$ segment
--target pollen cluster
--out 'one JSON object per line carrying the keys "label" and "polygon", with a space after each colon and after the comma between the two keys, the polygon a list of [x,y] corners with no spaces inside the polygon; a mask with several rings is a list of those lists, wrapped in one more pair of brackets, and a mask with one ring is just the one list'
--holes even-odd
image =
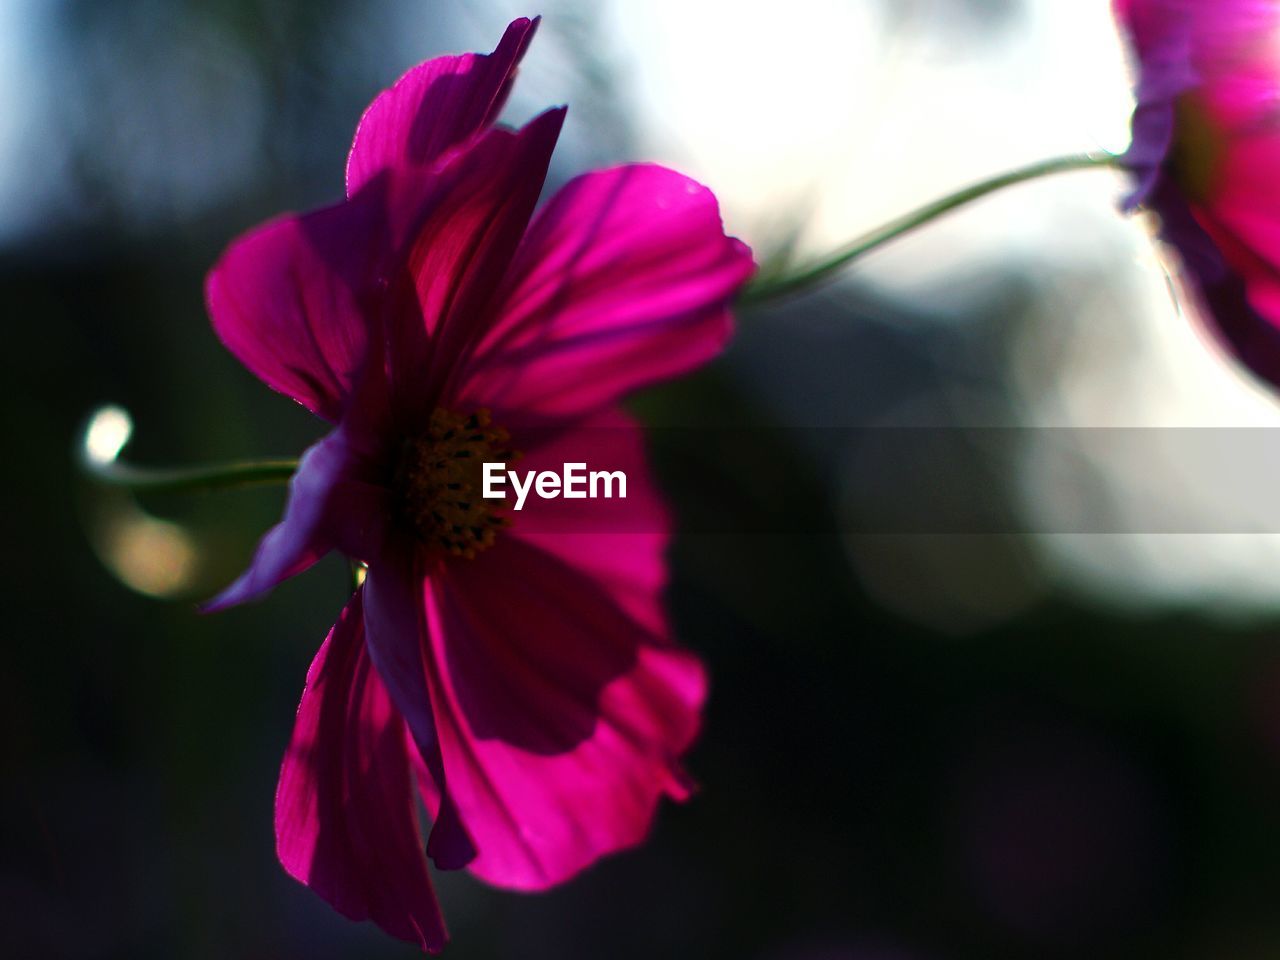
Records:
{"label": "pollen cluster", "polygon": [[514,460],[518,455],[507,447],[509,436],[503,428],[492,426],[489,412],[483,409],[466,416],[437,407],[432,413],[426,433],[404,441],[393,480],[404,519],[423,542],[449,555],[471,558],[494,543],[497,532],[510,521],[492,512],[503,503],[482,498],[482,463]]}

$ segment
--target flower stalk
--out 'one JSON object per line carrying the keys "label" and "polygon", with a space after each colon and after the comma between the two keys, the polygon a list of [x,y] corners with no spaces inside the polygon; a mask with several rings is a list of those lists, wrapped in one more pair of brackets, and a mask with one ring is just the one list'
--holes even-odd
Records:
{"label": "flower stalk", "polygon": [[292,459],[245,460],[183,468],[147,468],[119,462],[99,463],[83,457],[80,463],[87,474],[97,482],[138,492],[199,492],[258,486],[286,484],[297,469],[298,460]]}
{"label": "flower stalk", "polygon": [[1040,161],[988,178],[933,201],[860,236],[826,258],[788,275],[762,279],[748,286],[738,300],[739,306],[754,306],[779,300],[811,290],[831,281],[838,272],[862,257],[948,213],[1008,187],[1056,174],[1087,169],[1114,168],[1124,165],[1122,155],[1098,152],[1063,156]]}
{"label": "flower stalk", "polygon": [[127,412],[120,407],[108,406],[97,410],[87,422],[77,447],[76,459],[81,469],[93,480],[102,484],[135,492],[198,492],[287,483],[298,467],[298,460],[289,458],[234,461],[185,467],[144,467],[122,462],[118,457],[132,435],[133,423]]}

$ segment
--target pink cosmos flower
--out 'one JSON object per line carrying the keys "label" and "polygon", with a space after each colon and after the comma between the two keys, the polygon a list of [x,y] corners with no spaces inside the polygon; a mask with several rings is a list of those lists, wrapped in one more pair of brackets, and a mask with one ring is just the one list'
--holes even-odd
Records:
{"label": "pink cosmos flower", "polygon": [[1146,207],[1160,216],[1162,238],[1176,250],[1186,272],[1187,285],[1222,342],[1257,376],[1280,385],[1280,145],[1280,3],[1275,0],[1112,0],[1116,17],[1130,39],[1139,66],[1132,143],[1124,158],[1137,175],[1137,184],[1126,202],[1127,208]]}
{"label": "pink cosmos flower", "polygon": [[[730,333],[729,303],[754,270],[749,249],[724,234],[714,196],[699,184],[657,165],[624,166],[578,177],[533,213],[565,112],[550,109],[517,131],[493,126],[537,21],[512,22],[493,54],[437,58],[416,68],[375,99],[358,126],[347,168],[347,198],[333,207],[268,223],[234,242],[208,276],[207,301],[217,335],[254,375],[335,425],[300,461],[282,522],[264,537],[247,571],[210,605],[216,609],[254,598],[336,549],[367,564],[367,578],[343,610],[310,668],[275,799],[278,854],[286,869],[341,911],[435,952],[447,939],[418,833],[415,789],[432,821],[425,852],[440,869],[462,868],[500,887],[545,889],[646,835],[660,795],[686,796],[678,759],[696,734],[706,683],[698,660],[673,645],[661,604],[669,523],[647,471],[637,431],[617,402],[638,388],[693,369],[717,355]],[[476,463],[523,455],[522,468],[558,467],[587,435],[628,478],[627,499],[608,501],[613,520],[605,525],[595,500],[531,502],[518,516],[478,497]]]}

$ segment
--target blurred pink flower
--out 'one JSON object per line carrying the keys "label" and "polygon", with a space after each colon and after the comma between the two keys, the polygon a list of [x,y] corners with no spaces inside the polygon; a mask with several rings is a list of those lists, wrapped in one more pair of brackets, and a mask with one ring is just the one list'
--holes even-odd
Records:
{"label": "blurred pink flower", "polygon": [[1128,208],[1145,207],[1159,214],[1162,238],[1178,252],[1188,290],[1224,345],[1260,378],[1280,385],[1280,177],[1280,14],[1279,0],[1112,0],[1116,17],[1131,42],[1138,70],[1132,144],[1124,158],[1139,179],[1126,204]]}
{"label": "blurred pink flower", "polygon": [[[532,890],[562,882],[600,857],[643,840],[660,796],[688,794],[677,760],[696,735],[706,682],[698,659],[673,646],[661,602],[669,521],[647,471],[638,431],[616,404],[637,388],[692,370],[718,354],[732,330],[729,304],[755,268],[748,248],[725,236],[712,192],[675,172],[651,164],[624,166],[578,177],[533,214],[565,111],[548,110],[517,131],[493,126],[537,21],[515,20],[493,54],[438,58],[415,68],[375,99],[358,126],[347,168],[347,198],[335,206],[270,222],[234,242],[208,276],[207,301],[216,332],[233,354],[263,381],[335,425],[301,460],[282,522],[265,535],[247,571],[209,606],[219,608],[254,598],[336,549],[367,564],[367,579],[350,600],[312,663],[276,794],[277,851],[285,868],[342,912],[434,951],[447,939],[418,833],[413,785],[432,820],[426,852],[440,869],[462,868],[499,886]],[[559,465],[586,435],[629,480],[626,500],[600,501],[532,501],[512,523],[478,496],[476,463],[522,454],[522,469]]]}

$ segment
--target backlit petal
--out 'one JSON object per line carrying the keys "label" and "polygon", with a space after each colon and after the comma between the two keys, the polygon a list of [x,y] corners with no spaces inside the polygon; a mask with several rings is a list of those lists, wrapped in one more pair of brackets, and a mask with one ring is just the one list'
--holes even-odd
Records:
{"label": "backlit petal", "polygon": [[1262,380],[1280,385],[1280,249],[1280,218],[1268,219],[1263,210],[1255,217],[1228,207],[1212,211],[1191,207],[1180,193],[1166,180],[1162,180],[1148,203],[1161,219],[1160,236],[1176,250],[1183,270],[1184,289],[1212,333],[1228,351]]}
{"label": "backlit petal", "polygon": [[347,167],[347,189],[350,196],[385,168],[429,165],[449,149],[463,142],[493,123],[508,97],[516,69],[537,28],[538,19],[519,18],[511,23],[493,54],[468,54],[435,58],[412,69],[388,89],[379,94],[366,111],[357,128]]}
{"label": "backlit petal", "polygon": [[706,686],[702,667],[695,657],[658,641],[611,600],[609,591],[554,557],[509,537],[468,564],[451,565],[445,578],[431,582],[427,609],[432,693],[448,787],[478,852],[470,871],[493,884],[520,889],[541,889],[565,880],[600,857],[640,842],[648,833],[660,796],[685,797],[689,789],[677,761],[695,735]]}
{"label": "backlit petal", "polygon": [[206,282],[206,299],[214,330],[230,351],[264,383],[331,421],[339,420],[366,355],[370,332],[361,300],[377,276],[376,260],[385,249],[385,198],[382,190],[370,190],[351,200],[304,215],[283,217],[254,230],[234,241],[211,271]]}
{"label": "backlit petal", "polygon": [[474,845],[461,824],[448,793],[427,680],[424,598],[427,589],[425,567],[419,545],[405,537],[390,537],[380,556],[371,564],[365,584],[366,601],[365,620],[370,656],[392,699],[406,721],[433,789],[423,793],[434,819],[427,852],[441,869],[455,869],[467,865],[475,855]]}
{"label": "backlit petal", "polygon": [[562,189],[535,218],[511,268],[493,324],[470,358],[463,394],[467,402],[492,407],[499,422],[577,416],[606,405],[643,386],[689,371],[718,354],[732,332],[728,306],[755,268],[748,248],[724,234],[716,201],[709,189],[658,165],[633,165],[581,176]]}
{"label": "backlit petal", "polygon": [[365,651],[361,595],[357,590],[312,663],[281,773],[276,798],[277,853],[284,868],[352,920],[370,919],[392,935],[415,942],[430,952],[438,952],[446,942],[445,928],[431,884],[419,834],[404,727]]}
{"label": "backlit petal", "polygon": [[1138,180],[1125,206],[1145,205],[1161,217],[1161,237],[1176,250],[1182,266],[1182,283],[1215,336],[1256,376],[1280,384],[1280,194],[1273,175],[1280,158],[1280,117],[1275,108],[1280,79],[1275,54],[1280,38],[1280,3],[1275,0],[1222,0],[1211,4],[1192,0],[1114,0],[1115,14],[1131,41],[1138,60],[1137,106],[1133,124],[1133,144],[1124,158]]}
{"label": "backlit petal", "polygon": [[669,630],[661,599],[667,578],[665,554],[670,539],[671,519],[646,460],[644,429],[640,423],[620,409],[610,409],[577,423],[570,429],[516,433],[512,444],[524,454],[513,467],[519,471],[562,470],[565,463],[586,463],[588,471],[622,471],[626,478],[626,498],[544,499],[531,494],[519,514],[508,512],[514,523],[503,535],[517,538],[586,575],[630,616],[655,636],[666,636]]}
{"label": "backlit petal", "polygon": [[479,333],[534,209],[564,117],[563,108],[545,112],[516,132],[495,128],[449,162],[432,178],[433,194],[429,212],[419,219],[407,241],[400,277],[394,278],[387,310],[387,367],[390,373],[392,408],[404,423],[423,425],[439,398],[445,382],[454,372],[456,355]]}

